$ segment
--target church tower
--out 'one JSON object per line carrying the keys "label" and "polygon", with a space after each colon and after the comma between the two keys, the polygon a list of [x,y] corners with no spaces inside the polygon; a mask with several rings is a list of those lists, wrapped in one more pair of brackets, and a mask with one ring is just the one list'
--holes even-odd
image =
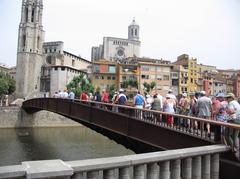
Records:
{"label": "church tower", "polygon": [[135,20],[134,18],[132,22],[128,27],[128,39],[131,40],[139,41],[139,26],[135,21]]}
{"label": "church tower", "polygon": [[42,0],[22,0],[22,4],[21,19],[19,26],[18,38],[17,57],[16,85],[16,97],[20,98],[31,97],[36,91],[36,93],[40,91],[40,81],[41,69],[43,62],[43,58],[42,49],[44,38],[44,32],[42,24],[42,17],[43,5]]}

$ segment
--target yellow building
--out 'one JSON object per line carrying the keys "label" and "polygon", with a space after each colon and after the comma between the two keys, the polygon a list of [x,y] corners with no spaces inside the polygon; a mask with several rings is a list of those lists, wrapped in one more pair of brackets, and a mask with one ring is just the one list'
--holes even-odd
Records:
{"label": "yellow building", "polygon": [[186,92],[188,93],[197,91],[197,83],[196,85],[197,77],[197,59],[191,58],[191,60],[187,54],[183,54],[179,56],[178,55],[177,61],[173,63],[175,65],[175,69],[178,69],[180,74],[179,79],[180,77],[179,84],[179,94]]}
{"label": "yellow building", "polygon": [[197,89],[198,91],[202,91],[202,90],[206,91],[208,95],[213,95],[214,91],[213,87],[214,75],[215,75],[217,71],[215,66],[205,65],[201,64],[197,64]]}

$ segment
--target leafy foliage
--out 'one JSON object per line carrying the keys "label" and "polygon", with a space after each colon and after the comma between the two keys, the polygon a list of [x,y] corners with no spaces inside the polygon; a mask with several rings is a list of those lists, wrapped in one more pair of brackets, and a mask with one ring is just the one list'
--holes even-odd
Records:
{"label": "leafy foliage", "polygon": [[130,79],[126,80],[122,83],[122,87],[124,88],[128,88],[128,87],[132,88],[136,87],[134,88],[138,88],[138,83],[136,78],[128,78]]}
{"label": "leafy foliage", "polygon": [[149,91],[152,91],[156,86],[156,82],[154,81],[153,80],[150,84],[146,82],[143,83],[143,85],[145,89],[146,92],[149,93],[151,92]]}
{"label": "leafy foliage", "polygon": [[116,86],[114,84],[110,86],[108,90],[109,92],[109,98],[112,99],[114,95],[114,93],[116,90]]}
{"label": "leafy foliage", "polygon": [[0,98],[3,94],[4,95],[8,94],[6,95],[12,94],[15,90],[16,89],[15,80],[12,79],[10,75],[3,73],[5,72],[0,71]]}
{"label": "leafy foliage", "polygon": [[75,76],[73,79],[73,80],[66,85],[67,89],[71,89],[75,94],[76,97],[79,97],[82,92],[84,91],[88,93],[94,93],[94,91],[95,89],[93,84],[89,82],[89,80],[85,78],[83,74],[82,74],[78,76]]}

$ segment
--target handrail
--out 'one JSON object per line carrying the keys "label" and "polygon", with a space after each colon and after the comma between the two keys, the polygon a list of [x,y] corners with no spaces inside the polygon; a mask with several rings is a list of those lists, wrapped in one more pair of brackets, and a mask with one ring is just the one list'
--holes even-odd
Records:
{"label": "handrail", "polygon": [[181,178],[179,177],[189,178],[219,178],[219,154],[228,151],[229,147],[222,145],[211,145],[209,146],[196,147],[173,150],[149,153],[129,155],[117,157],[102,158],[81,160],[72,161],[52,160],[32,161],[24,162],[20,165],[6,166],[0,167],[0,178],[59,178],[65,177],[68,178],[82,178],[85,174],[85,178],[98,178],[102,172],[103,178],[130,178],[130,171],[132,168],[132,172],[135,177],[141,178],[147,174],[147,178],[169,178],[172,176],[179,176],[170,178]]}
{"label": "handrail", "polygon": [[[87,105],[91,108],[98,108],[99,110],[103,110],[108,112],[115,113],[118,115],[123,115],[129,118],[134,118],[141,121],[173,130],[200,138],[204,140],[213,141],[218,143],[222,141],[223,143],[223,139],[221,136],[221,128],[225,128],[240,129],[240,125],[235,124],[231,123],[223,122],[196,117],[177,114],[164,112],[155,110],[144,109],[140,109],[132,106],[113,104],[93,101],[83,100],[75,100],[60,98],[33,98],[33,99],[23,102],[23,107],[33,107],[41,109],[41,106],[40,104],[45,105],[43,109],[46,109],[46,104],[51,100],[56,101],[55,106],[61,101],[67,102],[75,104]],[[166,116],[174,116],[174,124],[170,125],[167,123]],[[32,101],[39,100],[39,104],[40,106],[30,106],[35,104],[30,102]],[[186,120],[188,123],[187,127],[183,125],[183,120],[186,124]],[[206,126],[210,126],[210,131],[206,131]],[[29,101],[29,106],[26,105]],[[116,110],[118,111],[113,111]]]}

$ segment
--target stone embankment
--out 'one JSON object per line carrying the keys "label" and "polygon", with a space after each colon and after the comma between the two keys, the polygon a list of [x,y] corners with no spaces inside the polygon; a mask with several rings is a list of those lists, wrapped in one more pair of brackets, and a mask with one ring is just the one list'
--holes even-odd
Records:
{"label": "stone embankment", "polygon": [[82,125],[76,122],[75,122],[70,119],[54,113],[46,111],[42,111],[32,114],[28,114],[23,110],[19,107],[0,107],[0,128],[11,128],[32,127],[59,127],[74,126],[78,126]]}

